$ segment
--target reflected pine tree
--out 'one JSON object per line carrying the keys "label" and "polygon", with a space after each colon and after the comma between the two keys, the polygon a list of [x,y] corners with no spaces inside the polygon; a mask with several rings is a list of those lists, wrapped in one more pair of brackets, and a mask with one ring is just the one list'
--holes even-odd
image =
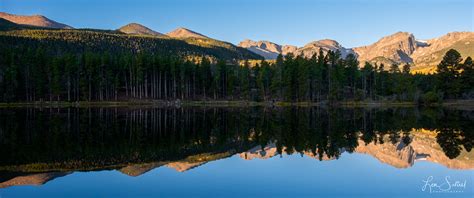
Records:
{"label": "reflected pine tree", "polygon": [[426,109],[420,110],[411,108],[391,109],[303,108],[294,107],[288,108],[279,107],[269,108],[258,107],[244,108],[118,108],[84,108],[44,109],[34,108],[0,109],[0,171],[38,171],[79,169],[88,170],[116,168],[132,163],[140,163],[182,160],[195,155],[208,154],[212,156],[227,156],[246,151],[257,146],[263,148],[267,145],[274,144],[279,154],[299,154],[310,153],[321,160],[325,158],[339,158],[343,152],[353,153],[360,144],[399,144],[400,149],[411,144],[412,129],[425,129],[436,132],[436,139],[446,156],[452,159],[458,157],[462,150],[471,151],[474,138],[472,129],[472,111],[436,109]]}

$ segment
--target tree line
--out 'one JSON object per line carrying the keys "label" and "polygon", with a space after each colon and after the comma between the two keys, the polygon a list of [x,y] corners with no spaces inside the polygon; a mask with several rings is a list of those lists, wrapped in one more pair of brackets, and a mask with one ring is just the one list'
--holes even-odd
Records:
{"label": "tree line", "polygon": [[309,58],[289,54],[285,56],[279,55],[275,62],[271,63],[263,60],[252,67],[247,61],[241,65],[222,60],[213,61],[204,56],[193,59],[184,59],[180,56],[163,55],[148,53],[120,53],[89,51],[82,53],[48,53],[49,50],[39,47],[23,47],[19,48],[4,48],[0,53],[0,102],[35,101],[106,101],[129,100],[231,100],[309,102],[334,102],[346,100],[383,100],[410,101],[426,103],[438,102],[444,99],[472,98],[474,94],[473,86],[474,80],[474,68],[470,56],[463,61],[461,55],[455,50],[449,50],[438,66],[436,74],[410,74],[410,64],[400,66],[395,64],[389,66],[366,63],[360,67],[356,57],[351,54],[343,58],[339,51],[320,52]]}

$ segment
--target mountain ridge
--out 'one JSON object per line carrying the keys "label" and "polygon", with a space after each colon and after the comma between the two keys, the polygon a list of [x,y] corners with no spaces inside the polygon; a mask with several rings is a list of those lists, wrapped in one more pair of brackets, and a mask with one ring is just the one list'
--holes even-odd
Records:
{"label": "mountain ridge", "polygon": [[[397,32],[393,34],[385,36],[373,43],[358,47],[346,48],[335,40],[327,39],[318,40],[310,42],[303,46],[299,47],[291,45],[281,45],[267,40],[255,41],[248,39],[242,41],[236,45],[224,41],[220,41],[186,28],[181,27],[165,34],[160,33],[138,23],[131,23],[117,29],[116,33],[123,33],[133,35],[146,35],[171,38],[185,41],[190,44],[214,48],[218,50],[225,48],[238,53],[259,55],[267,59],[276,59],[279,54],[286,55],[290,53],[308,58],[316,54],[321,50],[326,54],[329,50],[334,51],[339,50],[343,58],[349,54],[355,54],[361,66],[367,62],[374,64],[384,64],[387,70],[392,63],[401,66],[405,64],[410,64],[413,72],[430,73],[435,72],[436,68],[442,57],[449,49],[454,49],[460,52],[462,57],[474,56],[474,32],[450,32],[442,36],[426,40],[418,40],[411,32]],[[0,12],[0,18],[20,25],[17,26],[3,22],[1,24],[0,30],[15,30],[29,28],[34,28],[73,29],[72,27],[52,20],[42,15],[38,15],[24,16]],[[250,57],[258,59],[257,56],[248,56],[244,55],[243,57]]]}
{"label": "mountain ridge", "polygon": [[182,27],[180,27],[166,34],[168,36],[174,38],[203,38],[207,39],[210,38],[200,33],[198,33],[189,29]]}
{"label": "mountain ridge", "polygon": [[[411,64],[414,72],[431,73],[435,71],[437,65],[446,51],[450,49],[454,49],[459,51],[463,57],[474,56],[474,32],[450,32],[442,36],[427,40],[417,40],[413,34],[408,32],[398,32],[384,37],[371,44],[363,46],[351,48],[345,48],[336,41],[329,39],[324,39],[311,42],[301,47],[297,47],[285,53],[281,49],[289,45],[281,45],[268,41],[254,41],[246,39],[237,45],[243,47],[268,59],[275,59],[280,54],[285,55],[290,52],[295,55],[299,55],[308,58],[315,54],[319,53],[320,48],[323,52],[339,50],[343,58],[352,52],[357,57],[361,66],[367,62],[374,64],[384,64],[387,70],[389,65],[396,64],[400,66],[404,64]],[[268,48],[270,42],[274,46]]]}
{"label": "mountain ridge", "polygon": [[407,63],[412,63],[413,61],[410,55],[415,51],[417,47],[417,43],[413,34],[406,32],[396,32],[396,33],[383,37],[374,43],[373,44],[360,47],[352,48],[357,55],[360,63],[370,62],[379,57],[383,57],[393,61],[400,64]]}
{"label": "mountain ridge", "polygon": [[119,31],[126,34],[147,35],[156,36],[167,36],[163,34],[155,31],[145,26],[138,23],[130,23],[128,24],[123,26],[118,29],[118,31]]}
{"label": "mountain ridge", "polygon": [[17,24],[25,25],[29,25],[39,27],[51,28],[60,29],[74,29],[74,28],[68,25],[54,21],[42,15],[32,15],[28,16],[24,15],[17,15],[4,12],[0,12],[0,18],[2,18]]}

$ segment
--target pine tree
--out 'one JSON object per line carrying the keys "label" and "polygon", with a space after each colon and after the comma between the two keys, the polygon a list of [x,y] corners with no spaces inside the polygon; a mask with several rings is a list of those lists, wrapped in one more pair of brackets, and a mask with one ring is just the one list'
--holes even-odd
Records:
{"label": "pine tree", "polygon": [[296,78],[297,70],[297,66],[295,66],[294,60],[294,56],[291,52],[285,56],[283,71],[282,84],[283,90],[283,94],[286,100],[294,102],[296,99],[296,95],[297,89],[295,80]]}
{"label": "pine tree", "polygon": [[448,50],[440,63],[437,67],[438,89],[441,91],[446,93],[446,97],[451,98],[456,98],[460,92],[461,86],[460,82],[458,78],[461,72],[462,66],[461,62],[462,60],[460,53],[453,49]]}
{"label": "pine tree", "polygon": [[212,77],[210,65],[210,61],[205,57],[203,57],[200,64],[200,74],[201,78],[202,92],[204,100],[206,100],[208,93],[207,93],[210,89],[211,84],[212,80]]}
{"label": "pine tree", "polygon": [[270,97],[269,95],[271,91],[270,90],[271,81],[272,77],[272,72],[269,63],[263,60],[260,64],[260,67],[257,78],[257,85],[262,97],[260,97],[264,100],[268,100],[267,96]]}
{"label": "pine tree", "polygon": [[17,81],[18,77],[18,66],[16,62],[14,54],[11,54],[9,64],[8,63],[6,70],[5,68],[4,81],[4,88],[5,92],[4,93],[3,92],[5,101],[10,102],[11,102],[15,101],[19,82]]}
{"label": "pine tree", "polygon": [[344,62],[345,64],[345,70],[346,76],[349,78],[348,83],[349,81],[349,86],[351,89],[351,97],[353,98],[355,97],[357,81],[359,75],[358,68],[359,63],[357,59],[353,53],[347,55]]}
{"label": "pine tree", "polygon": [[274,75],[272,76],[271,89],[273,94],[272,95],[278,99],[281,100],[283,97],[283,87],[282,83],[283,79],[283,74],[284,62],[282,54],[279,54],[274,65]]}
{"label": "pine tree", "polygon": [[403,66],[402,73],[406,74],[404,75],[410,74],[410,69],[411,67],[409,63],[407,63]]}
{"label": "pine tree", "polygon": [[250,67],[247,61],[245,63],[241,69],[240,70],[239,75],[240,93],[240,97],[243,99],[250,99],[250,87],[251,89],[250,82]]}
{"label": "pine tree", "polygon": [[474,64],[471,57],[467,57],[464,62],[462,66],[463,71],[461,74],[460,79],[462,87],[462,93],[464,93],[466,97],[471,98],[473,98],[474,96]]}
{"label": "pine tree", "polygon": [[390,67],[389,72],[393,74],[400,73],[399,65],[395,63],[393,63]]}

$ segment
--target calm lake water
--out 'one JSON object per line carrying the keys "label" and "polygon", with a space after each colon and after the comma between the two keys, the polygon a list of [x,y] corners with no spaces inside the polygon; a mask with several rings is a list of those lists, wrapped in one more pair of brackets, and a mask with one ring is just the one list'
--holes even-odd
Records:
{"label": "calm lake water", "polygon": [[226,108],[131,108],[26,108],[0,109],[0,197],[246,197],[474,197],[474,111],[446,109],[387,108],[362,109],[344,108],[274,108],[252,107]]}

